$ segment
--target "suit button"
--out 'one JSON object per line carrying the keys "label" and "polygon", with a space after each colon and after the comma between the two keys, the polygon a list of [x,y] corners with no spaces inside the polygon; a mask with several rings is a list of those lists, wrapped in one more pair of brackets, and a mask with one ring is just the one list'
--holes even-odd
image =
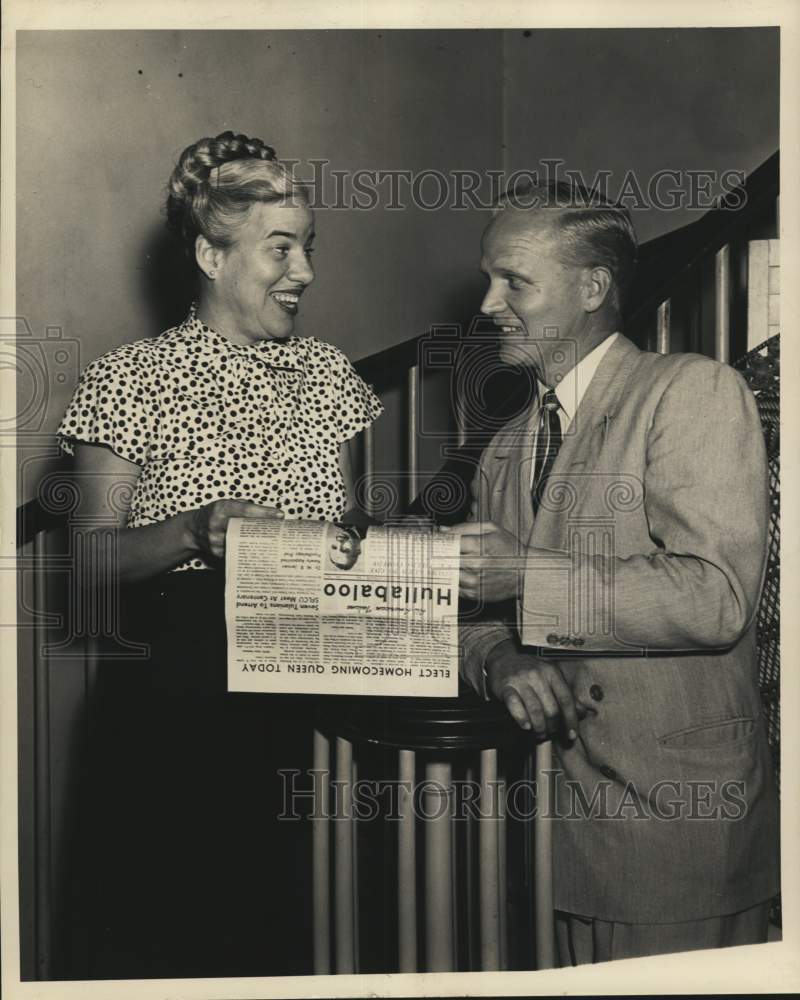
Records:
{"label": "suit button", "polygon": [[602,701],[604,696],[604,692],[601,686],[597,684],[592,684],[589,690],[590,697],[597,702]]}
{"label": "suit button", "polygon": [[601,765],[599,768],[600,772],[607,778],[610,780],[614,780],[617,776],[617,772],[611,767],[607,765]]}

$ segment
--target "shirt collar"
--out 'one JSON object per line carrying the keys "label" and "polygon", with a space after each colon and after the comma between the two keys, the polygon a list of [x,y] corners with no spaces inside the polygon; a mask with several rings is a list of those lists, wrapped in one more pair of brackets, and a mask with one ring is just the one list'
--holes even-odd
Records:
{"label": "shirt collar", "polygon": [[[604,356],[618,335],[616,331],[604,340],[567,372],[555,388],[555,393],[568,425],[574,417],[578,407]],[[548,387],[540,385],[540,392],[546,392]]]}
{"label": "shirt collar", "polygon": [[193,303],[186,318],[176,331],[182,340],[192,340],[216,353],[229,353],[239,358],[247,358],[256,359],[274,368],[300,369],[304,367],[300,346],[300,338],[292,337],[285,340],[276,340],[264,339],[251,344],[238,344],[200,321],[196,314],[196,303]]}

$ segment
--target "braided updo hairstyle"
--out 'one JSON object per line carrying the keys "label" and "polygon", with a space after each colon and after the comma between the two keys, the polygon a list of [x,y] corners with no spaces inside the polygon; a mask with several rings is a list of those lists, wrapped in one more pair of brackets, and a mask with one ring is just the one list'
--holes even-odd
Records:
{"label": "braided updo hairstyle", "polygon": [[292,200],[301,205],[308,205],[308,192],[294,179],[290,170],[276,158],[275,150],[260,139],[226,131],[214,137],[202,138],[183,151],[169,179],[166,206],[167,226],[182,242],[189,258],[194,261],[196,237],[202,234],[214,247],[227,248],[235,241],[235,228],[244,222],[253,203]]}

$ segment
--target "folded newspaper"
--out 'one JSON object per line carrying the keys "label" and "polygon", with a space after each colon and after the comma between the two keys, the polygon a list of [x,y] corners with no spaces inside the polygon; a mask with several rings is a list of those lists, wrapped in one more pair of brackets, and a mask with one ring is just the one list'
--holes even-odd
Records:
{"label": "folded newspaper", "polygon": [[456,697],[458,685],[458,591],[459,539],[452,535],[406,527],[371,527],[363,539],[353,527],[310,520],[232,519],[227,529],[225,602],[228,640],[228,691],[363,695]]}

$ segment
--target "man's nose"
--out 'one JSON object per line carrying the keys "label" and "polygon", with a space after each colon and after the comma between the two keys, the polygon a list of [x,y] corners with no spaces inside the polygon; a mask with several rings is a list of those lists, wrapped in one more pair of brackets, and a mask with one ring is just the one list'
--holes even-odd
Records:
{"label": "man's nose", "polygon": [[481,312],[487,315],[492,316],[502,313],[505,308],[505,302],[503,297],[493,284],[490,286],[485,295],[481,305]]}

